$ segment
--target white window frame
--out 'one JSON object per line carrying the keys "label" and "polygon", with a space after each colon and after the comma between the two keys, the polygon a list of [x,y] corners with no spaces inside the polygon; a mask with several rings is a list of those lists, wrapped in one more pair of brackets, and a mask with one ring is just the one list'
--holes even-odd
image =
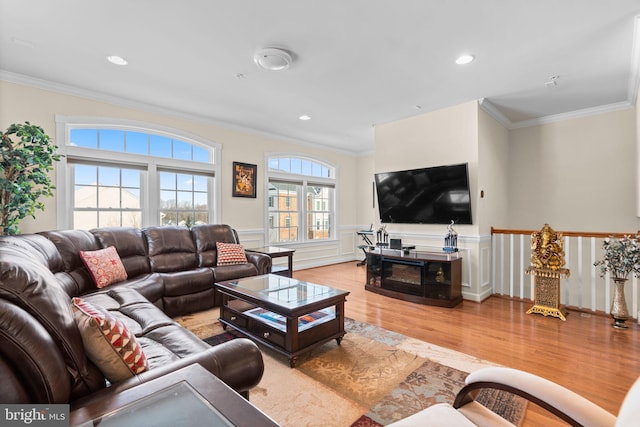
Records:
{"label": "white window frame", "polygon": [[[265,204],[265,243],[272,245],[282,245],[293,246],[297,244],[322,244],[328,242],[336,241],[338,206],[337,207],[338,178],[338,168],[333,164],[325,160],[298,153],[284,152],[273,152],[265,154],[264,191],[266,201]],[[269,184],[271,180],[279,182],[285,182],[300,185],[300,189],[297,202],[298,207],[297,212],[299,220],[298,223],[298,240],[289,242],[271,242],[269,231]],[[330,215],[332,222],[329,232],[331,237],[328,239],[307,239],[307,217],[306,200],[307,186],[321,185],[333,188],[333,200],[330,202],[333,207],[333,211]],[[333,174],[331,178],[306,175],[301,174],[271,171],[269,168],[269,160],[275,157],[287,157],[305,160],[322,165],[332,170]]]}
{"label": "white window frame", "polygon": [[[109,166],[142,168],[147,171],[142,173],[141,186],[142,227],[159,224],[159,180],[158,169],[183,173],[205,174],[212,177],[209,184],[209,221],[214,224],[221,220],[221,169],[220,162],[222,145],[202,138],[184,131],[150,123],[129,120],[94,117],[56,115],[56,140],[59,147],[58,152],[63,155],[56,166],[57,194],[57,229],[70,229],[74,226],[70,209],[73,199],[73,185],[68,167],[69,161],[75,161]],[[69,145],[71,129],[83,128],[114,129],[160,135],[179,140],[202,147],[210,151],[210,163],[206,163],[95,149]]]}

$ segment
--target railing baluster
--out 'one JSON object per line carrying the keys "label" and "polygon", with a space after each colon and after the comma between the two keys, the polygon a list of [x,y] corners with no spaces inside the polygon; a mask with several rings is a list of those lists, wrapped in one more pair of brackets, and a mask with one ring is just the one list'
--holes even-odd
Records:
{"label": "railing baluster", "polygon": [[578,307],[583,309],[583,272],[582,274],[583,262],[582,237],[578,235],[577,241],[578,259],[577,264],[578,262],[578,269],[577,267],[578,273]]}
{"label": "railing baluster", "polygon": [[509,275],[509,283],[510,287],[509,290],[509,294],[512,298],[514,295],[514,236],[512,233],[509,238],[510,245],[509,252],[509,270],[510,268]]}
{"label": "railing baluster", "polygon": [[597,294],[596,281],[596,268],[594,264],[596,260],[596,242],[595,237],[590,237],[590,251],[591,255],[590,260],[591,284],[591,310],[595,311],[597,306],[596,298]]}
{"label": "railing baluster", "polygon": [[525,272],[524,265],[524,235],[520,235],[520,267],[519,271],[520,281],[520,289],[519,296],[523,298],[524,298],[524,285],[525,277],[524,270]]}
{"label": "railing baluster", "polygon": [[[567,236],[564,236],[565,259],[566,261],[570,260],[571,248],[571,243],[573,239]],[[565,305],[570,304],[570,287],[569,276],[564,279],[565,284],[564,291],[565,295],[564,296],[564,301]]]}

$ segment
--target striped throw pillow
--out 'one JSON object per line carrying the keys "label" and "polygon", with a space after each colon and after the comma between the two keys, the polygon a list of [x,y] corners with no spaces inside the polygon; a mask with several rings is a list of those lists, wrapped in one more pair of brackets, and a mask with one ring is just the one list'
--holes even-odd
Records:
{"label": "striped throw pillow", "polygon": [[231,265],[244,264],[248,262],[242,245],[230,243],[216,242],[217,256],[217,266],[227,265]]}

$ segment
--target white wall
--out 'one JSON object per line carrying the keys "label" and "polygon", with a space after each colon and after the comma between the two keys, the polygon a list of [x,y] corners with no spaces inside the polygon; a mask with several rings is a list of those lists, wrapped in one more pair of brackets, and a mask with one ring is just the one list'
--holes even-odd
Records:
{"label": "white wall", "polygon": [[[309,144],[292,142],[273,137],[226,128],[210,123],[147,110],[134,106],[98,101],[43,88],[4,81],[0,81],[0,125],[4,130],[10,123],[29,121],[42,127],[51,136],[56,136],[55,115],[99,117],[139,121],[185,131],[222,145],[222,170],[221,183],[222,193],[220,222],[229,224],[238,230],[242,242],[247,246],[264,245],[265,211],[264,187],[265,153],[291,152],[314,157],[335,165],[338,170],[338,183],[337,240],[318,245],[303,244],[295,245],[294,268],[299,268],[355,259],[359,257],[354,246],[356,225],[358,168],[357,157],[337,150],[328,150]],[[232,161],[239,161],[258,165],[258,190],[256,199],[231,197]],[[43,199],[46,206],[45,212],[37,211],[35,220],[26,220],[20,225],[23,233],[35,232],[57,228],[57,215],[67,213],[56,213],[56,198]],[[55,141],[59,146],[64,141]]]}
{"label": "white wall", "polygon": [[539,229],[546,223],[556,230],[603,232],[634,232],[640,228],[640,221],[636,215],[637,158],[636,109],[627,109],[588,116],[509,131],[509,215],[506,223],[493,225],[503,228]]}

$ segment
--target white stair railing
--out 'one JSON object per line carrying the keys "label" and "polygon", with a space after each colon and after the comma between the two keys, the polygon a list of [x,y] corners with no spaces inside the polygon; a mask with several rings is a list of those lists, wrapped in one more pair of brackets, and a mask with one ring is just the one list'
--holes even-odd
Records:
{"label": "white stair railing", "polygon": [[[603,258],[602,245],[605,238],[612,237],[619,238],[625,235],[634,235],[638,233],[596,233],[560,231],[564,236],[565,268],[570,269],[570,277],[561,280],[561,303],[567,307],[585,312],[610,313],[612,287],[612,280],[610,276],[601,277],[599,269],[593,265],[595,261]],[[492,275],[493,293],[526,300],[533,300],[534,294],[533,277],[525,273],[530,264],[531,250],[531,234],[540,230],[492,229]],[[625,294],[628,310],[633,318],[637,318],[640,307],[639,279],[631,276],[625,287]]]}

